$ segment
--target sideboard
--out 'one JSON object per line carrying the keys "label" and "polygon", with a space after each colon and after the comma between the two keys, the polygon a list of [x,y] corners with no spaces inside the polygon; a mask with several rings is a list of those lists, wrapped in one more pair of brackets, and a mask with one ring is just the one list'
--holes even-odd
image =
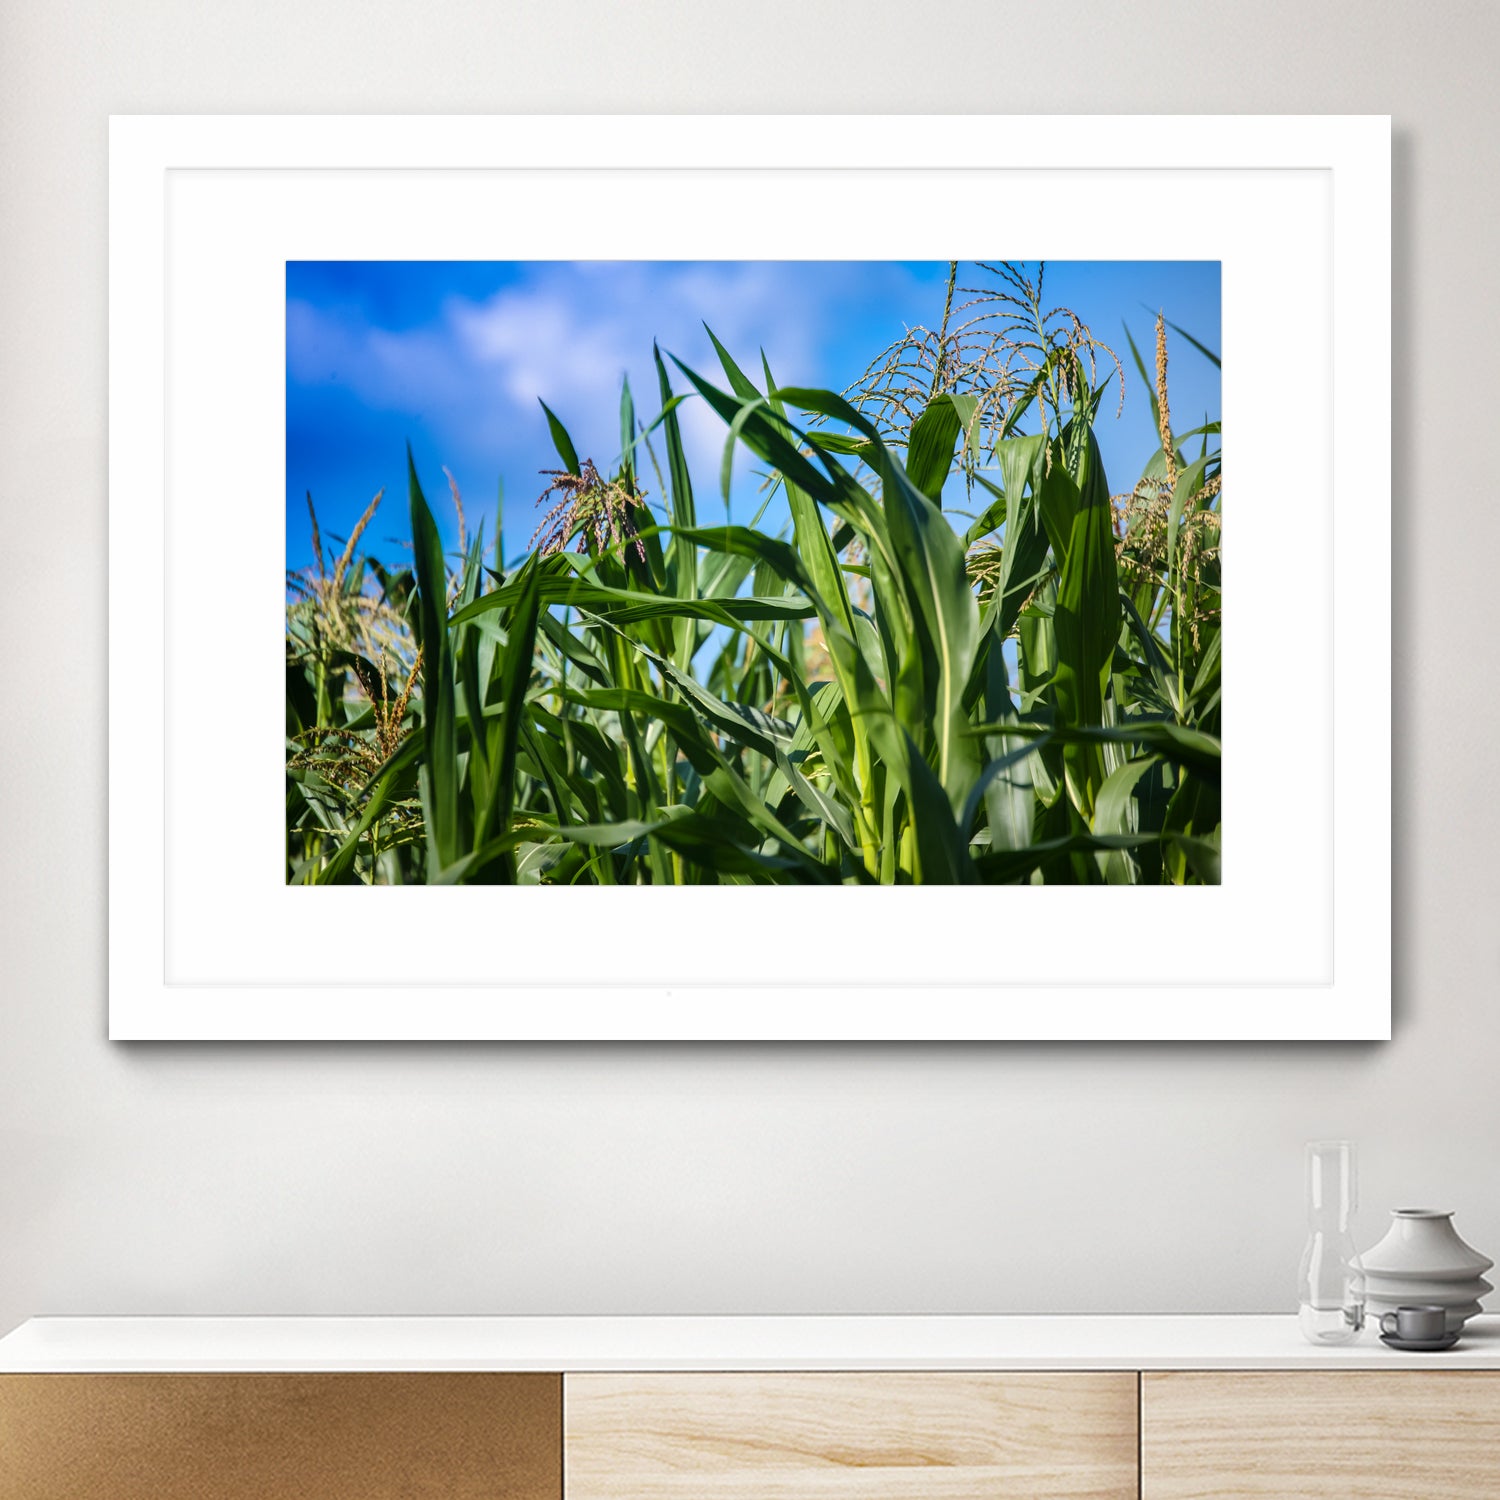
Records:
{"label": "sideboard", "polygon": [[36,1318],[0,1340],[0,1495],[6,1500],[651,1500],[1360,1500],[1495,1500],[1500,1494],[1500,1316],[1474,1319],[1457,1349],[1441,1355],[1396,1354],[1368,1333],[1355,1345],[1320,1350],[1301,1342],[1293,1317],[1079,1317],[415,1318]]}

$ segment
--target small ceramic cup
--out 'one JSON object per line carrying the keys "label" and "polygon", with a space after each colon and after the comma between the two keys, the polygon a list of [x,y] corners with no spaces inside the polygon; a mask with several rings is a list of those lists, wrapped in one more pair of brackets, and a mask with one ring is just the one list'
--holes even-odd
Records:
{"label": "small ceramic cup", "polygon": [[1395,1311],[1385,1313],[1380,1319],[1380,1329],[1385,1335],[1411,1341],[1440,1339],[1444,1336],[1446,1329],[1445,1309],[1438,1305],[1399,1306]]}

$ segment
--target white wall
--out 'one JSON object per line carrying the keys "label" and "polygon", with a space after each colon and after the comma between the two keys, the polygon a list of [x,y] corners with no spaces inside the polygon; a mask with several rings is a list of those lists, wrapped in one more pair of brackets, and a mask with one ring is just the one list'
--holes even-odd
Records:
{"label": "white wall", "polygon": [[[527,4],[279,0],[213,5],[176,0],[10,0],[0,12],[0,1234],[0,1328],[36,1312],[1264,1310],[1287,1305],[1300,1242],[1300,1144],[1313,1135],[1350,1134],[1364,1147],[1365,1240],[1376,1238],[1382,1208],[1414,1200],[1456,1208],[1470,1240],[1500,1257],[1500,1007],[1497,1003],[1496,515],[1491,436],[1500,395],[1496,111],[1488,64],[1500,45],[1500,12],[1479,1],[1411,7],[1396,0],[940,5],[864,0],[860,5]],[[110,111],[641,110],[1393,111],[1396,123],[1396,1041],[1383,1045],[692,1048],[109,1046],[105,1029],[105,118]]]}

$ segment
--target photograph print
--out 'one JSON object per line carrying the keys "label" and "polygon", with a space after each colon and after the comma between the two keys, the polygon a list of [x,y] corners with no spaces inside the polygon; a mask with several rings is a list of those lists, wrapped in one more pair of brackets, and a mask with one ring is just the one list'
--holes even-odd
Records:
{"label": "photograph print", "polygon": [[1221,268],[1219,262],[286,262],[285,878],[288,885],[1216,885],[1221,882],[1222,522],[1220,395]]}

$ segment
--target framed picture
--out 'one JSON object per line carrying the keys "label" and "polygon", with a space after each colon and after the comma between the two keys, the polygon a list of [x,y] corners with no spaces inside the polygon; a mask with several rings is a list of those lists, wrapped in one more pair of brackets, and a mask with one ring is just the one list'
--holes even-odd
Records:
{"label": "framed picture", "polygon": [[1384,1039],[1390,1030],[1390,129],[1386,117],[972,117],[115,117],[110,152],[110,1036],[123,1039]]}

